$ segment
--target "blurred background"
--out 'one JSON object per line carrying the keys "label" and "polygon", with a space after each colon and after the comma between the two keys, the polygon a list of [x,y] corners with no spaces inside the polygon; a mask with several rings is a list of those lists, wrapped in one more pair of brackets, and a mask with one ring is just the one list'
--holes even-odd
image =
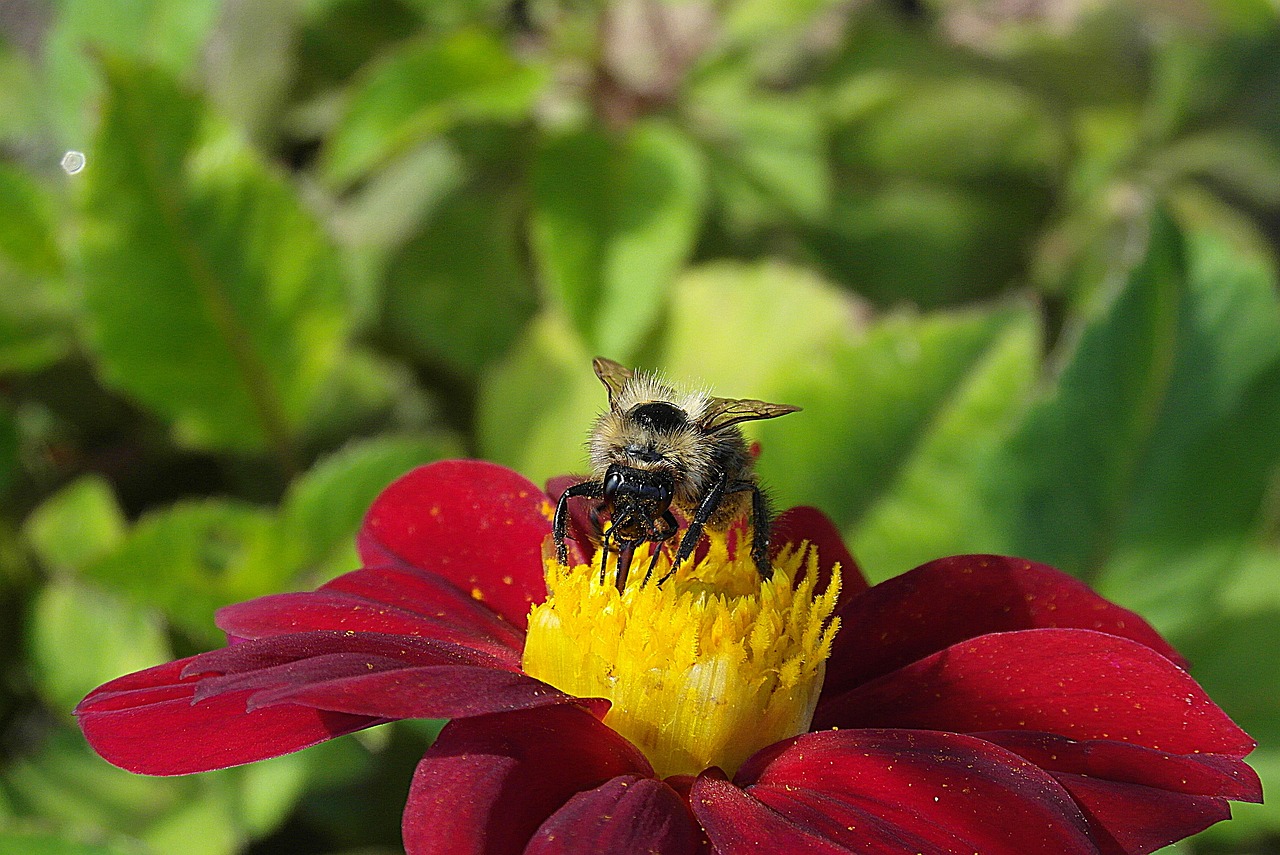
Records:
{"label": "blurred background", "polygon": [[583,438],[605,395],[589,364],[596,353],[741,396],[803,405],[804,413],[751,427],[777,505],[816,504],[836,520],[873,581],[947,554],[990,550],[1051,562],[1147,617],[1191,658],[1196,678],[1262,744],[1253,758],[1272,796],[1170,853],[1280,853],[1280,187],[1280,5],[1273,0],[669,0],[2,0],[0,20],[0,854],[394,853],[409,774],[437,726],[403,722],[255,766],[181,779],[138,778],[108,766],[85,747],[69,712],[86,690],[121,673],[222,644],[211,614],[226,602],[315,585],[357,565],[351,537],[373,495],[402,471],[439,457],[479,455],[540,479],[584,468]]}

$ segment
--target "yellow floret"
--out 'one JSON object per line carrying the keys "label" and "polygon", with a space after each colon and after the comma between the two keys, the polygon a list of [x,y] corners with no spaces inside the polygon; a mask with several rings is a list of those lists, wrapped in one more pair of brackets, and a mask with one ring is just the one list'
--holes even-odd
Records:
{"label": "yellow floret", "polygon": [[[815,596],[818,562],[815,548],[785,549],[773,563],[773,578],[763,582],[748,555],[730,559],[723,538],[712,538],[707,556],[699,563],[687,562],[661,586],[640,584],[644,573],[634,572],[621,595],[610,578],[601,585],[598,553],[593,566],[560,567],[553,559],[546,563],[548,599],[531,610],[523,664],[525,672],[577,697],[607,697],[613,704],[603,721],[643,750],[659,776],[694,774],[716,765],[730,775],[756,750],[809,729],[839,619],[832,617],[841,584],[837,566],[825,591]],[[648,568],[648,545],[638,548],[631,569]],[[670,565],[666,555],[661,555],[652,579],[662,579]]]}

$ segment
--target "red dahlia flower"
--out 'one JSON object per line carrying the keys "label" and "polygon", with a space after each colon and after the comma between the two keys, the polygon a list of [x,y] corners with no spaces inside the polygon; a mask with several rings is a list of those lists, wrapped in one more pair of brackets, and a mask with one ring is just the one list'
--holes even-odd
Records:
{"label": "red dahlia flower", "polygon": [[1228,799],[1261,801],[1260,783],[1243,759],[1255,745],[1187,674],[1177,653],[1142,620],[1052,568],[1017,559],[966,555],[936,561],[868,589],[830,522],[812,509],[792,509],[777,520],[774,581],[763,584],[750,561],[718,542],[661,588],[603,584],[582,539],[568,571],[544,560],[552,504],[548,496],[512,471],[482,462],[451,461],[420,468],[391,485],[376,501],[358,538],[365,566],[310,592],[265,597],[218,612],[230,646],[123,677],[94,690],[76,710],[87,739],[104,758],[130,771],[164,775],[210,770],[276,756],[381,722],[410,717],[451,718],[415,773],[402,826],[409,853],[781,852],[848,853],[1146,853],[1229,817]]}

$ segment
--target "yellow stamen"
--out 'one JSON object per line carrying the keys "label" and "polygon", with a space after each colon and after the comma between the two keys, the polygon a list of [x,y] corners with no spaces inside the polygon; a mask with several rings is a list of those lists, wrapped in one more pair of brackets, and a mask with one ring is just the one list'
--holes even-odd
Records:
{"label": "yellow stamen", "polygon": [[[659,776],[694,774],[716,765],[730,775],[757,749],[808,730],[839,621],[832,617],[841,582],[837,566],[824,593],[814,594],[818,573],[816,548],[785,549],[773,563],[773,579],[763,582],[748,555],[730,558],[723,538],[713,537],[706,559],[686,563],[661,586],[641,583],[650,558],[647,544],[636,549],[626,590],[619,594],[611,577],[600,583],[600,553],[591,566],[562,567],[551,557],[546,561],[547,599],[531,611],[523,661],[524,671],[574,696],[608,698],[613,704],[603,721],[643,750]],[[671,564],[666,553],[660,556],[652,579],[662,579]]]}

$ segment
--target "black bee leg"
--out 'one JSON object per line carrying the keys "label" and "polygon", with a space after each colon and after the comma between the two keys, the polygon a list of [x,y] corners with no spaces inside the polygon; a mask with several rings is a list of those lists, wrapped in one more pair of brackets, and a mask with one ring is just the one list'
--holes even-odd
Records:
{"label": "black bee leg", "polygon": [[767,581],[773,576],[768,554],[770,531],[770,513],[766,497],[756,484],[748,481],[740,481],[731,486],[727,492],[752,491],[752,520],[753,534],[751,556],[762,578]]}
{"label": "black bee leg", "polygon": [[599,481],[587,481],[571,486],[562,493],[558,501],[553,523],[553,539],[556,547],[557,559],[560,565],[567,566],[567,548],[565,542],[568,521],[567,504],[570,497],[582,497],[603,498],[603,483]]}
{"label": "black bee leg", "polygon": [[656,523],[650,539],[654,544],[648,568],[642,583],[642,587],[648,583],[654,571],[664,543],[678,532],[678,524],[671,512],[667,511],[656,521],[666,526],[664,531],[658,531]]}
{"label": "black bee leg", "polygon": [[600,545],[601,555],[600,584],[603,585],[607,575],[607,566],[609,562],[609,556],[614,550],[614,537],[612,529],[603,532]]}
{"label": "black bee leg", "polygon": [[634,553],[635,543],[629,543],[619,547],[617,560],[618,564],[617,573],[615,579],[615,584],[620,594],[625,589],[630,567]]}
{"label": "black bee leg", "polygon": [[660,586],[675,573],[680,564],[692,555],[701,537],[706,524],[720,506],[726,490],[727,478],[723,473],[704,497],[689,524],[682,539],[676,555],[669,570],[656,584]]}

